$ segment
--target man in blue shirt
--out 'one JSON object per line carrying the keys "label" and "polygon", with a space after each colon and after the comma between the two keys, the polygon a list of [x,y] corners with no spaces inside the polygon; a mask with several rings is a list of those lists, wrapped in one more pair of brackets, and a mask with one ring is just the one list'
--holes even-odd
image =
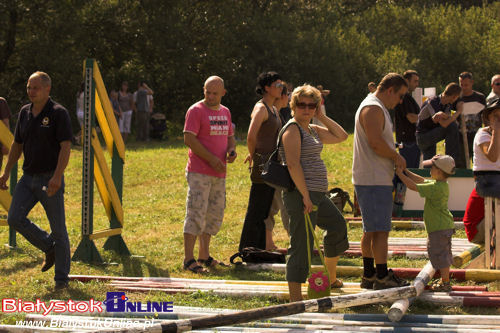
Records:
{"label": "man in blue shirt", "polygon": [[431,98],[424,102],[419,113],[416,129],[416,139],[418,147],[422,151],[424,160],[428,160],[436,155],[436,144],[440,141],[444,139],[446,143],[446,154],[452,156],[455,161],[459,160],[459,139],[458,126],[456,120],[461,112],[458,111],[452,114],[452,104],[460,97],[461,87],[456,83],[449,83],[446,87],[443,93],[437,96]]}

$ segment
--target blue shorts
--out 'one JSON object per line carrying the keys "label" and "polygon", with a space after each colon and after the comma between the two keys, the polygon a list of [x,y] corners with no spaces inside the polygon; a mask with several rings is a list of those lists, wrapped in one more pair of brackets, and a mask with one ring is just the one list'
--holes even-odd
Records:
{"label": "blue shorts", "polygon": [[391,229],[391,221],[393,205],[393,194],[392,196],[393,186],[382,186],[376,185],[372,186],[362,185],[354,185],[359,206],[361,211],[363,223],[363,228],[364,232],[375,232],[380,231],[389,232]]}

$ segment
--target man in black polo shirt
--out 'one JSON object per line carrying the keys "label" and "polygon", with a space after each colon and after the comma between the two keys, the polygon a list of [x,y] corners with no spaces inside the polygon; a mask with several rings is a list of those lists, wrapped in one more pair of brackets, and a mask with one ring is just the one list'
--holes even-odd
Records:
{"label": "man in black polo shirt", "polygon": [[[472,73],[468,72],[462,72],[459,76],[459,83],[462,89],[461,97],[456,101],[453,107],[456,110],[461,112],[462,114],[458,120],[459,124],[463,120],[459,119],[463,116],[465,123],[468,147],[468,157],[472,159],[473,153],[473,144],[476,133],[482,126],[481,112],[486,106],[486,97],[481,93],[473,90],[473,84],[474,82]],[[458,165],[462,165],[465,167],[470,164],[465,159],[465,146],[462,132],[459,132],[460,161],[456,161]]]}
{"label": "man in black polo shirt", "polygon": [[416,124],[418,120],[418,115],[420,111],[420,107],[414,99],[411,94],[419,85],[419,76],[417,72],[413,70],[408,70],[402,75],[408,83],[408,91],[404,96],[402,102],[395,107],[395,118],[396,140],[398,143],[402,143],[402,147],[399,149],[399,153],[405,158],[408,168],[418,168],[420,160],[420,150],[417,145],[415,136],[416,128]]}
{"label": "man in black polo shirt", "polygon": [[[69,160],[72,136],[70,118],[66,109],[50,99],[51,79],[45,72],[35,72],[30,77],[27,84],[27,94],[32,103],[26,105],[21,108],[15,131],[15,138],[10,150],[7,163],[3,174],[0,178],[0,189],[8,189],[6,184],[11,170],[20,157],[24,152],[23,175],[16,186],[8,215],[8,224],[25,237],[28,241],[41,250],[45,252],[46,257],[42,267],[42,271],[48,270],[55,264],[55,289],[62,289],[68,287],[70,264],[70,248],[68,235],[65,222],[64,199],[64,179],[63,174]],[[41,202],[50,224],[51,234],[41,229],[26,217],[37,202]]]}

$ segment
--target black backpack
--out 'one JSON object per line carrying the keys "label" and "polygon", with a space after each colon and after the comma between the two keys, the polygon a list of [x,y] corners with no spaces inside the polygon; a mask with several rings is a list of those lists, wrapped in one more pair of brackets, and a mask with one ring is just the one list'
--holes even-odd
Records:
{"label": "black backpack", "polygon": [[348,192],[343,190],[340,188],[336,187],[329,190],[328,196],[331,201],[337,206],[338,210],[342,213],[347,202],[351,208],[352,211],[354,212],[353,204],[351,200],[350,201],[350,196]]}
{"label": "black backpack", "polygon": [[[284,263],[286,262],[284,254],[279,252],[263,250],[258,248],[252,247],[246,247],[239,252],[230,257],[230,261],[232,264],[239,265],[243,262],[250,263]],[[235,262],[234,260],[239,257],[242,261]]]}

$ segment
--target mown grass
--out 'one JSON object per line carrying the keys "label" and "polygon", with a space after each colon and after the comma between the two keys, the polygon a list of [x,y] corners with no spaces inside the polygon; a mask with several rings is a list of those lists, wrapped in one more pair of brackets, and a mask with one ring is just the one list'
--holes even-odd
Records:
{"label": "mown grass", "polygon": [[[184,172],[188,151],[180,139],[167,142],[151,142],[146,145],[131,143],[127,146],[124,174],[123,204],[125,215],[124,239],[133,257],[123,257],[102,249],[105,240],[101,239],[95,242],[106,264],[89,264],[72,261],[71,274],[126,276],[199,277],[182,269],[183,251],[183,222],[185,211],[186,183]],[[82,283],[74,281],[70,283],[70,289],[60,292],[53,292],[53,269],[46,273],[39,272],[44,255],[18,234],[18,248],[13,250],[0,246],[0,298],[21,298],[28,301],[58,299],[87,300],[91,298],[102,300],[112,288],[101,282]],[[247,164],[243,164],[246,148],[243,142],[239,142],[237,149],[239,156],[235,163],[229,166],[227,181],[227,206],[221,232],[212,240],[211,253],[216,258],[226,260],[236,252],[247,204],[250,183]],[[141,293],[127,292],[128,299],[140,301],[153,300],[173,301],[175,305],[236,308],[246,309],[280,303],[284,301],[268,297],[256,297],[247,299],[217,296],[211,293],[198,292],[190,295],[167,295],[161,292]],[[72,150],[70,162],[66,172],[66,214],[72,254],[79,244],[81,228],[81,150],[77,147]],[[323,155],[328,169],[330,186],[337,186],[354,193],[351,182],[352,140],[351,136],[342,144],[325,147]],[[208,274],[206,279],[280,280],[284,280],[284,274],[269,272],[252,272],[228,267]],[[497,309],[446,307],[437,307],[417,303],[410,311],[414,313],[477,313],[487,314],[498,313]],[[109,227],[97,190],[94,196],[94,231]],[[395,258],[388,261],[391,267],[423,267],[426,261]],[[43,210],[38,204],[30,215],[31,219],[48,231],[48,225]],[[279,221],[274,233],[277,246],[288,247],[288,238]],[[346,309],[347,312],[380,312],[388,309],[385,304]],[[395,231],[390,234],[395,237],[426,237],[425,231]],[[361,265],[361,259],[342,258],[339,265]],[[350,240],[360,240],[361,228],[350,228],[349,233]],[[4,226],[0,231],[0,238],[6,244],[8,239],[8,229]],[[3,322],[10,323],[19,316],[3,316]],[[499,283],[489,283],[490,290],[498,289]],[[464,231],[459,231],[455,237],[465,237]],[[349,281],[360,281],[353,277],[343,279]]]}

